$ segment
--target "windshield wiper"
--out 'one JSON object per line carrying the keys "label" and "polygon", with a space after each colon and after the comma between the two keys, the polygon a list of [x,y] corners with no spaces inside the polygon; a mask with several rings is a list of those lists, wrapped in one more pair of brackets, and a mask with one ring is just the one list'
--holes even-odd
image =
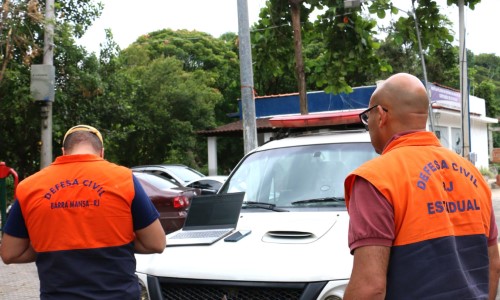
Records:
{"label": "windshield wiper", "polygon": [[274,211],[279,212],[287,212],[288,210],[278,208],[277,209],[275,204],[259,202],[251,201],[244,201],[243,204],[242,208],[260,208]]}
{"label": "windshield wiper", "polygon": [[341,202],[345,202],[345,198],[341,197],[326,197],[322,198],[316,198],[305,200],[296,201],[291,203],[292,205],[310,203],[314,203],[331,202],[336,203]]}

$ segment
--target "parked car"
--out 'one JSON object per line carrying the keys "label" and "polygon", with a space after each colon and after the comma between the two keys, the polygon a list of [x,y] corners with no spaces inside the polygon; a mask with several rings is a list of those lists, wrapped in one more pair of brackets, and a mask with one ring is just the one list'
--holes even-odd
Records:
{"label": "parked car", "polygon": [[186,186],[200,190],[200,193],[203,195],[214,194],[218,193],[217,192],[226,180],[228,176],[218,175],[216,176],[206,176],[196,180],[189,182]]}
{"label": "parked car", "polygon": [[180,164],[159,164],[157,165],[144,165],[131,167],[133,171],[135,171],[151,173],[165,178],[172,181],[177,184],[183,186],[194,180],[199,179],[206,176],[198,171],[194,169],[184,165]]}
{"label": "parked car", "polygon": [[147,194],[150,198],[160,214],[160,222],[166,234],[170,233],[179,229],[183,226],[191,200],[196,194],[195,190],[191,188],[182,187],[162,177],[152,174],[134,171],[133,173],[139,181]]}
{"label": "parked car", "polygon": [[[263,299],[338,300],[342,298],[351,273],[353,260],[348,245],[348,229],[349,219],[345,204],[343,182],[347,174],[365,162],[377,156],[371,144],[368,132],[363,129],[322,132],[315,131],[291,134],[281,139],[275,139],[246,154],[233,170],[218,193],[246,192],[236,230],[251,230],[250,234],[235,242],[220,240],[209,246],[191,246],[167,247],[162,254],[152,256],[136,254],[137,266],[136,271],[145,294],[152,300],[167,299]],[[313,123],[322,125],[326,121],[345,125],[349,121],[359,122],[358,114],[360,110],[339,114],[331,113],[328,120]],[[295,123],[306,121],[313,122],[302,116],[295,119]]]}

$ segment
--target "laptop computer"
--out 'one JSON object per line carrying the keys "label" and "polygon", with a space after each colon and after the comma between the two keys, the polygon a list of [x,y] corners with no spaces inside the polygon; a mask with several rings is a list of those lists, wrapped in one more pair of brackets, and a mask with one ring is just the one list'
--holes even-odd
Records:
{"label": "laptop computer", "polygon": [[234,193],[196,196],[192,200],[182,229],[174,233],[170,234],[167,238],[167,247],[171,246],[192,245],[209,245],[223,238],[235,230],[237,225],[245,192]]}

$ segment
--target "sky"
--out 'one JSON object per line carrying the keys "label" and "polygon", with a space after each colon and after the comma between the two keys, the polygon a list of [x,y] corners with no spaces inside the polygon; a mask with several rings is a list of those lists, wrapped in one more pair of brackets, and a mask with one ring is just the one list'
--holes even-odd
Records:
{"label": "sky", "polygon": [[[132,0],[101,0],[104,5],[104,9],[101,16],[78,42],[81,45],[85,46],[88,51],[99,53],[99,45],[105,41],[104,29],[111,29],[114,39],[122,50],[134,42],[139,36],[154,31],[168,28],[174,30],[184,29],[202,31],[217,37],[226,32],[233,32],[238,33],[238,11],[237,0]],[[475,54],[488,53],[493,53],[500,57],[500,39],[496,30],[500,30],[500,0],[482,0],[473,11],[465,7],[466,47]],[[459,9],[455,5],[448,7],[445,0],[437,0],[444,13],[454,24],[453,28],[457,46],[459,38]],[[258,20],[259,11],[265,4],[266,0],[247,0],[250,26]],[[408,10],[411,4],[411,0],[392,0],[397,8]]]}

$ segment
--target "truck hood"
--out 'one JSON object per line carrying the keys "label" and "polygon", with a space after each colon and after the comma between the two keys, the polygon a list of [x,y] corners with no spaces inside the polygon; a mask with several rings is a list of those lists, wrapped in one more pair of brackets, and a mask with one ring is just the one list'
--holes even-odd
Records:
{"label": "truck hood", "polygon": [[346,211],[270,212],[243,212],[240,216],[237,229],[253,231],[249,235],[236,242],[226,242],[220,240],[210,246],[183,246],[167,247],[162,254],[136,255],[137,263],[137,272],[162,277],[217,280],[295,282],[306,282],[345,279],[349,278],[352,267],[352,257],[349,250],[347,238],[348,226],[348,216]]}

